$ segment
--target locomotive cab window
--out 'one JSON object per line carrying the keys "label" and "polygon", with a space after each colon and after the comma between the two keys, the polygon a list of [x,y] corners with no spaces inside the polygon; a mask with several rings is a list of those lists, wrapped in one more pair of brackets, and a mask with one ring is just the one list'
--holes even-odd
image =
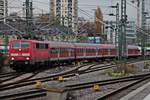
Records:
{"label": "locomotive cab window", "polygon": [[30,43],[28,42],[15,42],[12,46],[12,48],[28,48]]}

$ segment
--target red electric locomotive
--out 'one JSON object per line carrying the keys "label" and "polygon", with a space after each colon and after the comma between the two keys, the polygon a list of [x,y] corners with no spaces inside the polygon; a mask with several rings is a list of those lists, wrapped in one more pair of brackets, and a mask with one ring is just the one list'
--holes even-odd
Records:
{"label": "red electric locomotive", "polygon": [[40,62],[47,61],[48,59],[48,53],[49,55],[48,48],[48,43],[44,43],[39,41],[31,40],[13,40],[15,41],[11,41],[9,44],[9,53],[10,67],[11,67],[16,70],[19,69],[24,68],[26,67],[27,69],[27,65],[35,65],[35,61],[36,62],[42,61]]}
{"label": "red electric locomotive", "polygon": [[54,42],[43,41],[29,40],[14,40],[9,43],[10,50],[9,48],[9,54],[10,66],[14,69],[16,70],[19,69],[31,68],[27,66],[30,65],[37,65],[35,66],[43,65],[47,65],[52,62],[57,61],[61,61],[71,59],[73,60],[74,58],[74,45],[70,43]]}

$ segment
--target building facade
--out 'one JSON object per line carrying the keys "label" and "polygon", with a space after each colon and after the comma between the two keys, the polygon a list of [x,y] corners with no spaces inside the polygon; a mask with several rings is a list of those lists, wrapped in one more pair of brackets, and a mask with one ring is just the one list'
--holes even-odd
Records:
{"label": "building facade", "polygon": [[133,44],[137,44],[137,38],[136,27],[136,23],[133,21],[129,21],[126,27],[126,39],[127,43],[132,45]]}
{"label": "building facade", "polygon": [[8,4],[7,0],[0,0],[0,21],[3,22],[1,21],[6,21],[7,11],[8,13],[7,7],[8,9],[7,4]]}
{"label": "building facade", "polygon": [[78,0],[51,0],[50,5],[51,8],[50,9],[51,12],[50,12],[53,18],[57,18],[57,20],[59,20],[61,24],[62,25],[63,25],[73,30],[73,32],[77,32],[78,12]]}
{"label": "building facade", "polygon": [[[150,3],[150,0],[146,0],[145,3],[145,10],[147,14],[146,17],[147,17],[146,20],[146,29],[148,33],[150,30],[150,5],[149,7]],[[149,40],[150,40],[150,39],[149,38]]]}

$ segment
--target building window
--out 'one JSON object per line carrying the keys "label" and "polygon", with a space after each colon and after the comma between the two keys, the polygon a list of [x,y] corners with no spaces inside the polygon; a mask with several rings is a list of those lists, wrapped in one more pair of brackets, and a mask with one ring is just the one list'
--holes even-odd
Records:
{"label": "building window", "polygon": [[58,2],[60,2],[60,0],[55,1]]}

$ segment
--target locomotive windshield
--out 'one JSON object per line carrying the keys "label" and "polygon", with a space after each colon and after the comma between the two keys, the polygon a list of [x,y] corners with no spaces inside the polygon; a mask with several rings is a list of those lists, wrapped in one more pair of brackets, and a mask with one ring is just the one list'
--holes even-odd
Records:
{"label": "locomotive windshield", "polygon": [[15,42],[12,46],[12,48],[28,48],[29,46],[29,42]]}

